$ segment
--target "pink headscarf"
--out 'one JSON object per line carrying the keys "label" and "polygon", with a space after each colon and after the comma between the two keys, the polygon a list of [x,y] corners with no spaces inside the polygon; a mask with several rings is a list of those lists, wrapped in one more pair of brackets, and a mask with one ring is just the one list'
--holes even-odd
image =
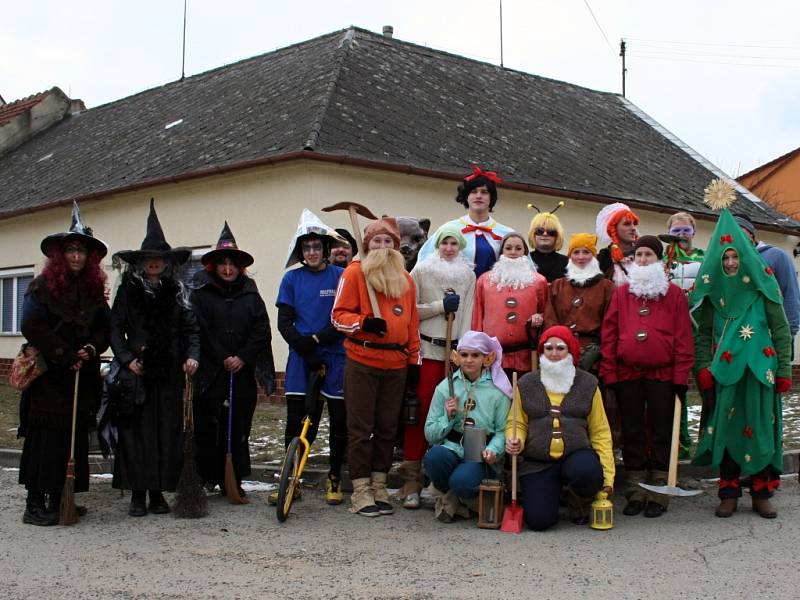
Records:
{"label": "pink headscarf", "polygon": [[467,331],[459,340],[457,348],[458,351],[465,349],[477,351],[487,355],[493,352],[496,354],[495,359],[490,368],[490,372],[492,380],[495,386],[503,392],[506,396],[511,397],[512,393],[512,386],[507,376],[501,367],[503,354],[502,347],[496,337],[490,337],[486,333],[475,331]]}

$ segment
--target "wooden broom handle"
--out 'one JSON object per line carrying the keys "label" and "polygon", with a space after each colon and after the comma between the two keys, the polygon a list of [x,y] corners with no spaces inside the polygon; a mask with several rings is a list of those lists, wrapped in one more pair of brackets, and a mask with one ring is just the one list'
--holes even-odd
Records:
{"label": "wooden broom handle", "polygon": [[[517,395],[518,391],[517,386],[517,373],[515,370],[512,374],[512,439],[517,439]],[[516,504],[517,494],[517,461],[518,455],[515,454],[512,458],[512,503]]]}
{"label": "wooden broom handle", "polygon": [[77,369],[75,375],[73,397],[72,422],[71,428],[70,461],[74,461],[75,440],[78,396],[79,385],[80,369]]}
{"label": "wooden broom handle", "polygon": [[677,483],[677,472],[679,448],[679,439],[682,404],[677,394],[675,397],[670,454],[667,485],[671,487],[676,487]]}
{"label": "wooden broom handle", "polygon": [[[358,225],[357,213],[355,207],[351,205],[348,210],[355,238],[358,244],[358,254],[363,263],[363,261],[366,255],[366,249],[364,248],[362,235]],[[381,318],[381,314],[377,299],[376,294],[372,286],[365,276],[365,282],[373,315],[376,318]]]}

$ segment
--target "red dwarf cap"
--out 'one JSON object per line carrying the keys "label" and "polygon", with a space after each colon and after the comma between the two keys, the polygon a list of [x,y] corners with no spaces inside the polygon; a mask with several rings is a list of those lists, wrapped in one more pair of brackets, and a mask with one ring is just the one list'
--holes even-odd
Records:
{"label": "red dwarf cap", "polygon": [[543,352],[543,346],[546,341],[553,337],[557,337],[565,342],[576,366],[577,366],[580,356],[580,346],[578,341],[570,329],[562,325],[556,325],[548,328],[542,333],[539,339],[538,350],[540,356]]}

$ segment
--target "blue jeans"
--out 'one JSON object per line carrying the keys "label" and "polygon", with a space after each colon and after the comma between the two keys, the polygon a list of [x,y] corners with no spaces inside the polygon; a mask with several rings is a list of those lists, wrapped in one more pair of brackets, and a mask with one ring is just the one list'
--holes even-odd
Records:
{"label": "blue jeans", "polygon": [[603,470],[596,452],[591,447],[575,451],[565,458],[554,461],[552,465],[542,471],[521,476],[519,480],[522,495],[521,502],[525,522],[532,530],[541,531],[553,526],[558,520],[560,494],[562,486],[568,485],[577,496],[585,498],[592,498],[603,486]]}
{"label": "blue jeans", "polygon": [[455,452],[441,445],[437,445],[430,448],[423,460],[425,471],[430,478],[435,488],[444,493],[452,490],[459,498],[477,498],[480,484],[483,479],[496,477],[494,470],[484,462],[464,462]]}

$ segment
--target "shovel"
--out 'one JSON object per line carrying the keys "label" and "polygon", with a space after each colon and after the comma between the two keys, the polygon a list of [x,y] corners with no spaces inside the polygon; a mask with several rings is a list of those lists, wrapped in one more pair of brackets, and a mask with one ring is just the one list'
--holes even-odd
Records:
{"label": "shovel", "polygon": [[[507,533],[521,533],[522,528],[523,512],[522,508],[517,505],[517,461],[518,455],[512,456],[512,496],[511,505],[505,508],[500,530]],[[512,375],[513,382],[512,411],[512,439],[516,439],[517,435],[517,415],[518,401],[517,374],[515,370]]]}
{"label": "shovel", "polygon": [[[320,209],[325,212],[330,212],[340,210],[348,210],[354,235],[357,241],[359,258],[363,261],[366,254],[366,250],[363,246],[363,237],[358,223],[357,214],[372,220],[377,220],[377,217],[366,207],[360,204],[353,202],[342,202]],[[366,286],[373,314],[375,318],[381,318],[380,310],[375,292],[369,281],[366,281]]]}
{"label": "shovel", "polygon": [[701,494],[703,490],[687,490],[677,487],[677,469],[679,446],[680,420],[681,418],[681,402],[676,395],[675,400],[669,465],[668,472],[668,480],[666,486],[659,486],[643,483],[638,484],[643,488],[654,493],[680,497],[688,497]]}

